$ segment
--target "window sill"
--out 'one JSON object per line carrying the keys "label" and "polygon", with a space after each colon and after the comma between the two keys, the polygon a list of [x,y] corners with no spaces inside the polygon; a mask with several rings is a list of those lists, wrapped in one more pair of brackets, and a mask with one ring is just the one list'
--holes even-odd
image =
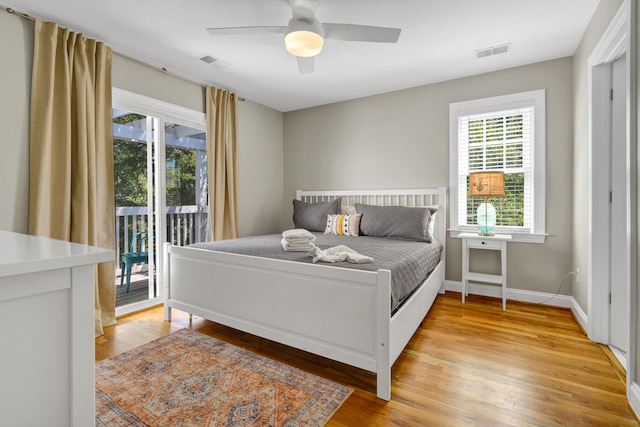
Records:
{"label": "window sill", "polygon": [[[496,230],[497,233],[511,235],[512,237],[511,242],[524,243],[528,243],[541,244],[545,243],[545,239],[549,235],[541,233],[517,233],[506,231]],[[450,237],[453,238],[460,238],[458,234],[465,232],[472,232],[477,231],[477,228],[471,228],[466,230],[454,229],[449,229]]]}

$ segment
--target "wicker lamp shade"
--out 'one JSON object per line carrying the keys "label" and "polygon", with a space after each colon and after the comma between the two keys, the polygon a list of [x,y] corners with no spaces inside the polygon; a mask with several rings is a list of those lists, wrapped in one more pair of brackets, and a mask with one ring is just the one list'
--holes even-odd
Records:
{"label": "wicker lamp shade", "polygon": [[491,172],[484,171],[480,172],[470,172],[469,187],[468,197],[485,197],[485,199],[491,197],[505,197],[506,195],[504,181],[504,172]]}
{"label": "wicker lamp shade", "polygon": [[492,236],[496,227],[496,221],[497,217],[495,207],[487,200],[491,197],[506,197],[504,181],[504,172],[494,172],[485,171],[481,172],[470,172],[468,197],[484,197],[484,202],[479,205],[477,211],[477,222],[479,234],[485,236]]}

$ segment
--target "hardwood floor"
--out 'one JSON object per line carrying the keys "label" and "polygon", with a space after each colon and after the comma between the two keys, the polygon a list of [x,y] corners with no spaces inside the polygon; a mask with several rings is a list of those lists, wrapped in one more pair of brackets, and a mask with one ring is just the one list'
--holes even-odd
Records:
{"label": "hardwood floor", "polygon": [[375,375],[370,373],[224,327],[197,317],[189,324],[188,315],[174,310],[173,322],[163,322],[161,306],[119,319],[119,324],[105,329],[105,335],[96,339],[96,361],[110,357],[182,328],[189,328],[356,389],[329,422],[328,426],[566,426],[600,425],[639,426],[628,405],[624,385],[601,348],[587,339],[568,310],[510,301],[504,312],[498,299],[470,296],[465,305],[461,304],[459,292],[439,295],[427,317],[394,365],[392,372],[392,401],[386,402],[375,397]]}

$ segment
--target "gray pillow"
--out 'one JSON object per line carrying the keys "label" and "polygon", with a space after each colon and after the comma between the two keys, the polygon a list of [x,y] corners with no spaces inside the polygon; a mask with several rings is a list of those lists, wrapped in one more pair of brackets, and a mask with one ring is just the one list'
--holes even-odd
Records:
{"label": "gray pillow", "polygon": [[360,225],[361,234],[374,237],[388,237],[416,241],[431,242],[433,237],[429,232],[429,226],[431,219],[431,213],[436,211],[435,209],[416,207],[390,206],[384,206],[368,205],[356,203],[355,207],[357,212],[362,214]]}
{"label": "gray pillow", "polygon": [[294,224],[296,228],[302,228],[311,231],[324,231],[327,223],[327,216],[330,214],[339,214],[341,206],[342,198],[338,198],[329,202],[312,203],[308,203],[295,199],[293,201],[294,210],[293,217]]}

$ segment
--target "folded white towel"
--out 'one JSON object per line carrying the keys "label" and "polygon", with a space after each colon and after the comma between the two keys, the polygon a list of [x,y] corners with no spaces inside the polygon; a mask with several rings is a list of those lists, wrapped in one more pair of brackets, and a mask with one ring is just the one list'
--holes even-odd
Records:
{"label": "folded white towel", "polygon": [[282,238],[281,243],[285,251],[292,251],[307,252],[313,250],[315,247],[314,243],[310,242],[303,242],[305,243],[297,242],[289,242]]}
{"label": "folded white towel", "polygon": [[316,247],[308,253],[313,257],[312,263],[315,263],[319,261],[323,262],[334,263],[332,262],[346,261],[359,264],[364,263],[370,263],[375,262],[373,258],[359,253],[344,245],[341,245],[322,250]]}
{"label": "folded white towel", "polygon": [[314,234],[305,229],[292,229],[283,231],[282,236],[285,240],[290,242],[295,241],[311,242],[315,241],[316,237]]}

